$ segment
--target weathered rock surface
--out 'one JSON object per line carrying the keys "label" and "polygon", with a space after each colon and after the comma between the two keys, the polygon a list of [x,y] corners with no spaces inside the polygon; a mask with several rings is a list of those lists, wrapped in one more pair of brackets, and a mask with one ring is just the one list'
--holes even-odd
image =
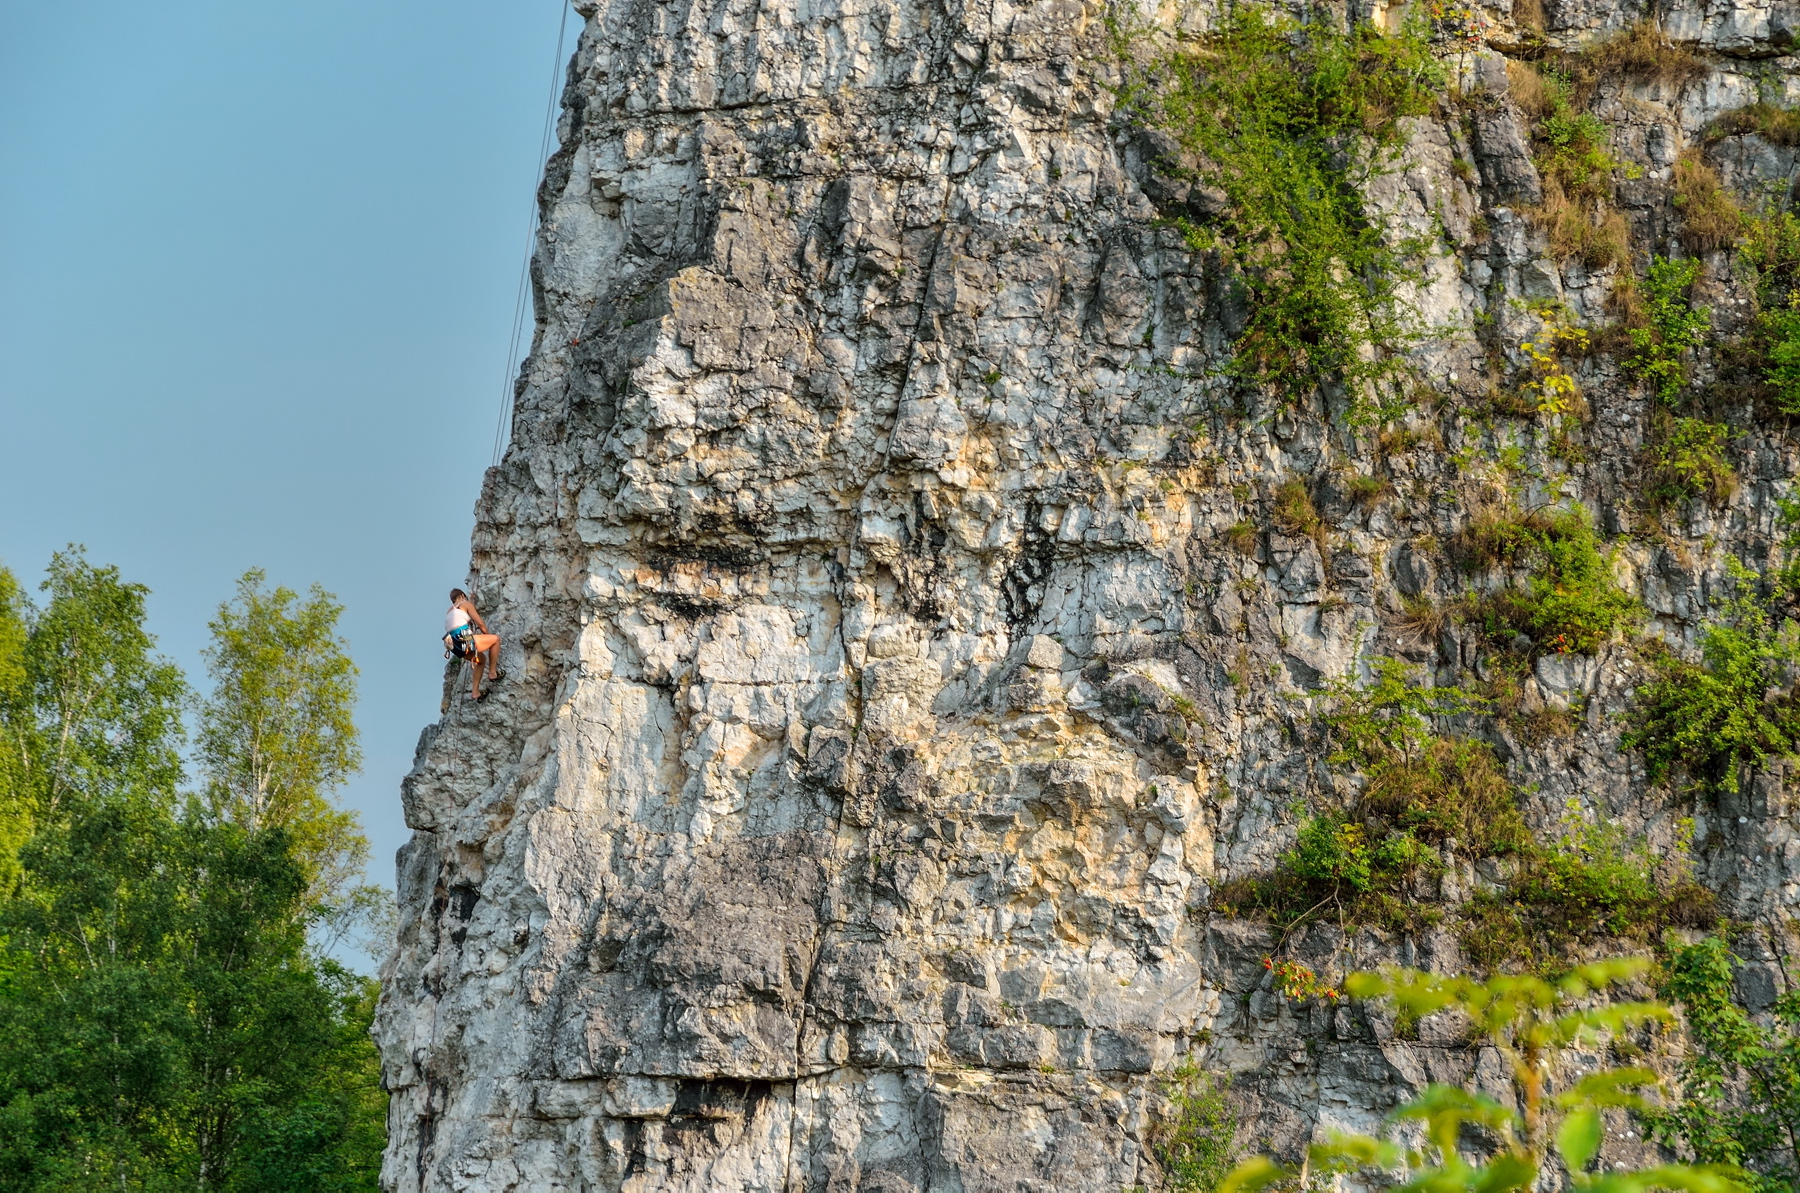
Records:
{"label": "weathered rock surface", "polygon": [[[1471,120],[1414,120],[1406,162],[1371,189],[1394,226],[1438,245],[1416,296],[1435,334],[1418,355],[1443,402],[1385,450],[1318,396],[1291,411],[1216,374],[1241,317],[1208,262],[1157,220],[1159,206],[1215,215],[1222,197],[1167,173],[1170,145],[1115,119],[1106,13],[1078,0],[835,3],[577,0],[587,23],[571,68],[533,273],[538,322],[504,463],[488,475],[477,510],[471,586],[507,638],[508,680],[480,707],[454,687],[402,790],[413,838],[398,862],[402,921],[377,1026],[393,1108],[384,1186],[394,1190],[1115,1190],[1160,1182],[1146,1137],[1161,1072],[1185,1054],[1238,1074],[1248,1140],[1288,1149],[1329,1128],[1367,1126],[1429,1079],[1504,1081],[1496,1057],[1425,1030],[1407,1041],[1363,1011],[1295,1006],[1270,990],[1261,962],[1275,934],[1208,911],[1219,882],[1268,869],[1294,839],[1297,804],[1331,787],[1309,691],[1383,653],[1409,656],[1454,680],[1475,653],[1454,627],[1425,643],[1394,624],[1402,597],[1459,590],[1441,547],[1466,520],[1475,468],[1505,445],[1478,405],[1482,326],[1514,345],[1536,327],[1519,300],[1556,299],[1598,324],[1612,277],[1549,258],[1543,232],[1517,208],[1543,194],[1498,54],[1483,48],[1459,64],[1492,98]],[[1643,178],[1624,198],[1641,245],[1673,244],[1672,163],[1718,112],[1796,89],[1786,9],[1678,0],[1663,25],[1704,53],[1708,74],[1686,85],[1609,85],[1601,101]],[[1526,699],[1585,709],[1579,733],[1535,745],[1497,738],[1534,824],[1548,834],[1570,800],[1666,847],[1693,807],[1651,788],[1617,738],[1635,676],[1623,651],[1541,665]],[[1722,596],[1725,557],[1767,558],[1798,463],[1792,438],[1764,427],[1733,446],[1742,484],[1726,506],[1691,505],[1670,540],[1625,542],[1617,567],[1667,638],[1683,645]],[[1757,919],[1800,900],[1800,846],[1780,776],[1764,775],[1734,803],[1700,813],[1695,845],[1703,876],[1735,914]],[[1599,355],[1580,374],[1592,409],[1587,462],[1566,465],[1517,432],[1533,501],[1585,501],[1609,535],[1631,522],[1646,398]],[[1401,940],[1316,926],[1286,947],[1330,974],[1385,959],[1454,970],[1462,964],[1452,932]],[[1296,474],[1314,483],[1326,525],[1318,539],[1264,530],[1246,553],[1225,531],[1246,518],[1267,528],[1273,487]],[[1739,193],[1791,185],[1795,153],[1746,135],[1713,151]],[[1630,24],[1638,8],[1573,0],[1548,7],[1551,40],[1573,45]],[[1706,281],[1722,329],[1749,309],[1723,255]],[[1375,501],[1352,500],[1351,479],[1384,481]],[[1481,877],[1453,870],[1445,897]]]}

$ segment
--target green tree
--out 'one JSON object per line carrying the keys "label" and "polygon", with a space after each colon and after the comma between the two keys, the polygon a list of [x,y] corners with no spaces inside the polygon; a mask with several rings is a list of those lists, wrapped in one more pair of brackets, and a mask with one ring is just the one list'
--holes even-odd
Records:
{"label": "green tree", "polygon": [[0,566],[0,898],[12,890],[18,878],[17,853],[30,831],[30,801],[26,786],[28,728],[34,728],[25,661],[28,602],[13,573]]}
{"label": "green tree", "polygon": [[1676,951],[1669,966],[1668,992],[1683,1010],[1694,1046],[1681,1072],[1682,1099],[1672,1107],[1648,1115],[1653,1136],[1666,1144],[1684,1146],[1700,1161],[1741,1166],[1754,1193],[1788,1193],[1800,1187],[1800,992],[1790,989],[1777,998],[1769,1021],[1760,1023],[1732,1000],[1736,961],[1724,940],[1714,935]]}
{"label": "green tree", "polygon": [[221,605],[209,627],[213,638],[205,656],[214,687],[201,709],[197,751],[208,776],[207,796],[212,815],[250,829],[285,828],[308,867],[313,900],[319,904],[341,896],[366,859],[367,845],[353,815],[334,805],[329,793],[359,769],[361,758],[353,715],[357,671],[336,628],[343,607],[315,584],[305,601],[285,586],[266,590],[262,571],[251,570],[238,580],[236,600]]}
{"label": "green tree", "polygon": [[151,652],[152,640],[145,628],[147,587],[123,582],[116,568],[90,566],[79,547],[55,554],[42,587],[50,601],[40,612],[22,604],[25,703],[16,709],[11,728],[27,808],[35,821],[53,821],[66,812],[68,801],[122,788],[172,789],[181,776],[182,707],[189,691],[178,667]]}
{"label": "green tree", "polygon": [[143,621],[145,591],[69,551],[53,561],[41,611],[12,586],[0,586],[1,609],[19,629],[23,681],[0,690],[5,699],[8,792],[30,813],[11,888],[0,892],[0,1187],[24,1190],[375,1190],[385,1110],[369,1028],[376,985],[316,955],[307,945],[315,867],[287,828],[214,817],[181,791],[182,704],[187,689],[178,669],[156,655]]}

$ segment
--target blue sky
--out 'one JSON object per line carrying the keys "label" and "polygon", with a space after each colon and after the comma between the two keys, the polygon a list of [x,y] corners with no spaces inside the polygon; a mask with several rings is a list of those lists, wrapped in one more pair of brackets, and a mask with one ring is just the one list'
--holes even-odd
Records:
{"label": "blue sky", "polygon": [[392,885],[391,855],[405,837],[397,793],[420,728],[438,716],[444,593],[465,577],[474,498],[489,460],[563,0],[306,0],[281,6],[228,0],[92,1],[0,0],[0,419],[6,450],[0,473],[0,561],[34,586],[51,552],[72,541],[151,588],[150,626],[165,651],[199,677],[206,621],[249,566],[296,590],[318,581],[346,603],[343,626],[360,669],[365,771],[341,794],[361,813],[375,851],[370,878]]}

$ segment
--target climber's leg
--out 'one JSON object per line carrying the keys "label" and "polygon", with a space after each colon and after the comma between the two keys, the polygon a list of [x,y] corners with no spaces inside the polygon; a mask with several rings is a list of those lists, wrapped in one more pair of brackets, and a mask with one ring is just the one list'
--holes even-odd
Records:
{"label": "climber's leg", "polygon": [[475,637],[475,644],[477,655],[474,668],[479,672],[484,659],[488,679],[492,680],[497,677],[498,651],[501,639],[496,635],[478,633]]}

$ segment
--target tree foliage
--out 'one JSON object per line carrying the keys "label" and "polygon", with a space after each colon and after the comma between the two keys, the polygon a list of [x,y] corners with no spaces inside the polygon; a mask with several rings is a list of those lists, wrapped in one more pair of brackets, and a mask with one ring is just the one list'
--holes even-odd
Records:
{"label": "tree foliage", "polygon": [[288,827],[208,815],[181,788],[185,679],[157,653],[144,624],[144,589],[70,551],[53,560],[39,609],[0,568],[0,633],[14,636],[21,667],[0,677],[5,721],[7,803],[16,840],[9,886],[0,893],[0,1187],[23,1190],[374,1190],[385,1106],[369,1031],[375,986],[310,949],[312,864]]}
{"label": "tree foliage", "polygon": [[33,824],[53,823],[69,814],[69,804],[126,788],[141,790],[172,788],[181,776],[182,708],[189,691],[178,667],[151,652],[152,641],[145,629],[147,588],[122,581],[116,568],[91,566],[78,548],[54,555],[42,588],[50,597],[43,609],[32,607],[9,574],[5,588],[12,594],[8,617],[23,666],[6,709],[8,739],[23,808]]}
{"label": "tree foliage", "polygon": [[332,804],[329,793],[360,767],[360,751],[352,714],[356,696],[356,669],[336,628],[343,608],[316,584],[305,601],[288,588],[265,589],[263,572],[254,569],[240,578],[235,601],[222,604],[210,625],[212,642],[205,655],[214,690],[201,706],[197,753],[208,777],[207,795],[212,815],[251,829],[282,828],[307,866],[316,898],[339,894],[367,856],[353,816]]}

